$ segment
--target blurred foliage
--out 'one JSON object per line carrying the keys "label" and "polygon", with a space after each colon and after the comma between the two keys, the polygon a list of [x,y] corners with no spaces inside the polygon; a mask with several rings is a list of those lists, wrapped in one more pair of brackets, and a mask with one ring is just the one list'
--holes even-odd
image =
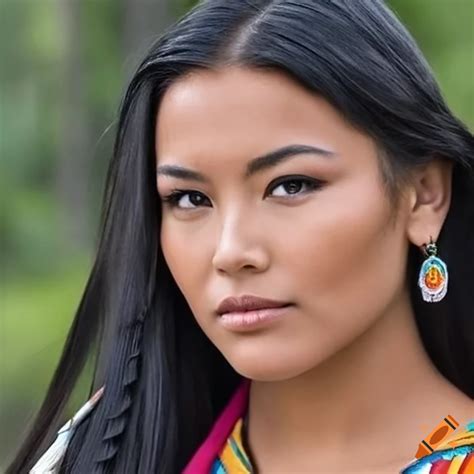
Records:
{"label": "blurred foliage", "polygon": [[415,38],[419,46],[433,70],[444,97],[448,104],[460,119],[473,131],[474,124],[474,0],[389,0],[388,3]]}
{"label": "blurred foliage", "polygon": [[[97,238],[98,222],[106,169],[111,153],[116,112],[128,79],[141,54],[163,27],[188,10],[196,2],[189,0],[4,0],[0,5],[0,52],[2,64],[0,71],[0,199],[3,204],[0,210],[1,257],[0,382],[0,460],[5,460],[17,444],[43,396],[56,364],[72,318],[76,310],[90,270]],[[391,0],[387,1],[414,36],[432,67],[450,108],[472,129],[474,123],[474,0]],[[86,380],[73,400],[71,410],[76,409],[88,388]]]}

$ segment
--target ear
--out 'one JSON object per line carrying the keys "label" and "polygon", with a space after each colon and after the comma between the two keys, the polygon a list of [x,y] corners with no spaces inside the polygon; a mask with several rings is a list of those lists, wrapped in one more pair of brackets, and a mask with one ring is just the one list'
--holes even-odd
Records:
{"label": "ear", "polygon": [[407,232],[409,240],[418,247],[430,241],[430,235],[435,243],[438,238],[450,206],[451,198],[453,162],[446,159],[439,158],[435,158],[426,164],[415,169],[409,188],[409,211],[407,225]]}

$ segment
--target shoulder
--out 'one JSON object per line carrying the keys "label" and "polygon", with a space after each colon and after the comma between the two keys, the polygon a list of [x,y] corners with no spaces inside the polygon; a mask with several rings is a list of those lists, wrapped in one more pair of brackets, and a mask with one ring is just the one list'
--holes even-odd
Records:
{"label": "shoulder", "polygon": [[72,436],[76,428],[87,416],[93,409],[102,396],[105,387],[102,387],[91,396],[87,401],[61,428],[57,433],[56,439],[53,443],[34,465],[30,471],[30,474],[53,474],[57,473],[62,460],[66,452],[67,447]]}
{"label": "shoulder", "polygon": [[432,453],[422,457],[410,463],[401,470],[399,474],[430,474],[434,473],[445,474],[474,474],[474,419],[458,430],[457,430],[440,444],[436,448]]}

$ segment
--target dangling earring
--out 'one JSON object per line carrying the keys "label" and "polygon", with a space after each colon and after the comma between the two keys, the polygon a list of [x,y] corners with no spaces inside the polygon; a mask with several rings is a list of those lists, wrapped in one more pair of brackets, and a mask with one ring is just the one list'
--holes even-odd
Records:
{"label": "dangling earring", "polygon": [[448,280],[447,264],[437,256],[437,247],[430,235],[430,244],[423,244],[423,251],[425,256],[427,257],[422,264],[419,275],[418,281],[418,285],[421,289],[423,300],[427,302],[437,302],[444,298],[447,292]]}

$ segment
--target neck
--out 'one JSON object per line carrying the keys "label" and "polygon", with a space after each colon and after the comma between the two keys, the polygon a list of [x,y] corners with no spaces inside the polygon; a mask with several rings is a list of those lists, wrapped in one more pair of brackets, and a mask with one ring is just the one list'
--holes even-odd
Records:
{"label": "neck", "polygon": [[399,467],[413,459],[418,443],[448,414],[456,415],[457,401],[467,407],[468,398],[439,374],[424,350],[418,334],[408,294],[352,344],[309,371],[291,379],[273,382],[252,381],[249,396],[248,423],[248,443],[256,466],[279,466],[280,472],[286,472],[282,466],[288,466],[289,472],[297,472],[296,465],[302,466],[304,457],[309,461],[318,459],[322,468],[329,465],[334,470],[334,460],[354,466],[358,458],[361,464],[369,462],[380,466],[401,463]]}

